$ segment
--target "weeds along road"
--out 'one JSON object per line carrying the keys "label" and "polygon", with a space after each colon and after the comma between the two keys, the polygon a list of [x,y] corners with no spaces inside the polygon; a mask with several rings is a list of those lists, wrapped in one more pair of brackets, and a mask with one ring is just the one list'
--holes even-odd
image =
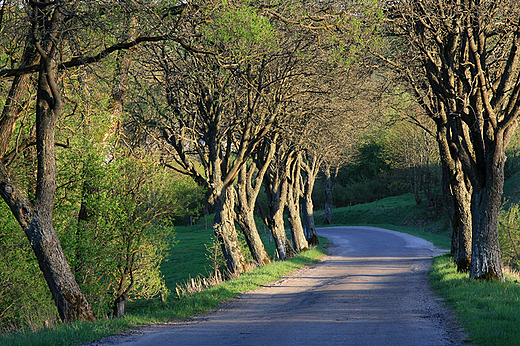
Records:
{"label": "weeds along road", "polygon": [[427,272],[431,258],[442,253],[429,242],[409,235],[370,227],[334,227],[318,229],[318,233],[330,239],[334,245],[330,249],[330,255],[317,265],[297,271],[290,276],[243,295],[238,299],[227,304],[219,310],[197,317],[188,322],[149,326],[137,328],[124,335],[107,338],[89,345],[293,345],[394,345],[398,346],[451,345],[464,345],[464,335],[456,326],[450,313],[432,293],[427,282]]}

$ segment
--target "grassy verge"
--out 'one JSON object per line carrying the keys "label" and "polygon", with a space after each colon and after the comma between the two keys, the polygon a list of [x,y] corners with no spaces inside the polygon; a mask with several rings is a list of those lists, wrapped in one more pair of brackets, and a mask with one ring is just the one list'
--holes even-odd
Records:
{"label": "grassy verge", "polygon": [[430,279],[431,285],[438,294],[444,297],[449,306],[457,313],[459,322],[469,334],[469,340],[472,344],[485,346],[504,345],[518,345],[520,341],[520,286],[516,278],[510,275],[506,275],[506,282],[489,282],[470,280],[467,274],[457,273],[456,268],[449,255],[434,258],[430,273]]}
{"label": "grassy verge", "polygon": [[[515,276],[506,274],[506,282],[490,282],[470,280],[468,274],[457,273],[455,264],[451,260],[449,255],[444,255],[433,259],[433,263],[429,276],[431,285],[437,294],[444,298],[449,306],[456,312],[459,323],[465,329],[469,336],[467,341],[474,345],[488,346],[503,345],[520,345],[520,288],[519,279]],[[368,204],[336,209],[332,212],[335,225],[363,225],[380,227],[415,235],[432,242],[438,247],[445,249],[449,249],[451,245],[450,235],[451,231],[447,228],[445,217],[437,211],[429,209],[426,205],[415,205],[411,194],[389,198]],[[518,182],[520,175],[518,175],[514,183],[506,183],[505,190],[505,196],[519,196]],[[317,220],[320,220],[321,214],[317,214]],[[369,219],[371,224],[366,224]]]}
{"label": "grassy verge", "polygon": [[[158,301],[149,303],[145,309],[140,309],[122,319],[103,319],[93,323],[77,323],[70,325],[61,325],[56,328],[33,332],[29,331],[0,336],[0,345],[38,345],[42,346],[67,345],[77,345],[101,338],[101,337],[116,334],[137,325],[147,324],[188,318],[196,314],[217,308],[224,301],[235,298],[241,293],[256,289],[297,269],[317,263],[325,253],[322,245],[307,251],[303,252],[292,258],[282,262],[277,262],[257,268],[236,278],[202,292],[180,299],[173,299],[167,303],[163,304]],[[322,237],[322,243],[326,243]]]}
{"label": "grassy verge", "polygon": [[[182,319],[216,308],[224,301],[235,298],[238,294],[257,288],[281,277],[299,268],[316,263],[325,252],[321,246],[283,262],[278,262],[258,268],[237,278],[207,290],[182,299],[173,298],[174,294],[169,297],[168,302],[164,304],[159,301],[139,301],[129,306],[129,314],[122,320],[104,319],[94,323],[79,323],[59,326],[55,329],[36,332],[24,332],[0,337],[0,345],[76,345],[117,333],[138,325]],[[431,285],[440,296],[444,297],[457,314],[461,325],[466,328],[470,336],[468,341],[476,345],[515,345],[520,343],[520,286],[514,277],[508,276],[505,283],[493,283],[470,281],[467,274],[459,274],[448,256],[442,256],[434,259],[430,274]],[[426,204],[416,205],[411,194],[383,199],[377,202],[344,208],[338,208],[333,211],[334,226],[345,225],[363,225],[380,227],[415,235],[432,242],[439,248],[450,249],[450,232],[441,211],[428,208]],[[176,228],[175,244],[162,268],[168,288],[173,291],[177,285],[200,273],[205,274],[210,268],[205,245],[210,244],[213,230],[203,221],[200,225]],[[272,256],[275,249],[268,235],[261,233],[268,252]],[[322,212],[316,212],[317,226],[321,227]]]}

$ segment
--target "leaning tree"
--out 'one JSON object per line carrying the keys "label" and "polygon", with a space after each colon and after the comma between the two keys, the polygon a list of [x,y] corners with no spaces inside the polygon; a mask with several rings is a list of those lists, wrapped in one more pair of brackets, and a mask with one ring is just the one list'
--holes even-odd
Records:
{"label": "leaning tree", "polygon": [[[7,83],[8,89],[0,119],[0,194],[12,212],[28,238],[53,297],[61,319],[65,322],[95,319],[92,309],[78,285],[63,253],[53,222],[53,214],[57,175],[55,140],[57,123],[66,111],[73,112],[64,95],[65,81],[68,77],[67,72],[77,67],[100,61],[115,51],[131,48],[142,42],[175,39],[172,29],[182,11],[178,7],[172,8],[165,6],[156,7],[136,2],[107,2],[91,4],[82,1],[45,0],[41,1],[1,1],[0,24],[2,28],[2,51],[0,55],[0,78]],[[36,168],[26,170],[30,173],[25,182],[13,169],[12,165],[21,153],[35,146],[37,151]],[[135,40],[127,36],[126,18],[140,11],[140,20],[135,27],[147,29],[138,31]],[[29,111],[35,115],[32,121],[24,122],[22,115]]]}

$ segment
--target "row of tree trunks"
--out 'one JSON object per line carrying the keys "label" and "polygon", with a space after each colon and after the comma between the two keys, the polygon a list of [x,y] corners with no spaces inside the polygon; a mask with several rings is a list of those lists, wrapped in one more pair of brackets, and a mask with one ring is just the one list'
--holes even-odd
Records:
{"label": "row of tree trunks", "polygon": [[[503,280],[498,238],[498,222],[504,179],[505,149],[517,127],[520,110],[520,35],[519,8],[507,2],[492,3],[479,1],[449,2],[433,2],[425,0],[392,2],[387,9],[390,20],[388,30],[392,36],[406,38],[403,43],[408,46],[406,56],[401,56],[406,63],[398,63],[382,56],[383,60],[404,73],[417,100],[427,114],[437,125],[438,140],[441,147],[441,158],[450,171],[450,182],[457,220],[454,224],[459,227],[453,246],[460,270],[467,270],[469,233],[466,228],[468,221],[468,192],[471,193],[471,249],[470,277],[474,279]],[[468,181],[471,188],[461,188]],[[415,48],[415,54],[408,53]]]}

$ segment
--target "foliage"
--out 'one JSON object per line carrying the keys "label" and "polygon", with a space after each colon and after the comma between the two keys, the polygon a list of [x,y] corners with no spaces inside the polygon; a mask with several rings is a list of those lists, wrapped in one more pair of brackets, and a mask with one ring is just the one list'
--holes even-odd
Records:
{"label": "foliage", "polygon": [[499,227],[500,247],[503,263],[516,271],[520,270],[520,204],[513,204],[506,208],[501,209]]}
{"label": "foliage", "polygon": [[201,27],[201,32],[204,42],[217,51],[229,50],[234,57],[247,57],[251,52],[251,46],[256,50],[261,46],[273,46],[275,43],[276,31],[272,25],[268,17],[261,15],[260,10],[244,1],[230,1],[219,2],[218,8],[211,8],[210,19],[206,24]]}
{"label": "foliage", "polygon": [[22,328],[27,328],[31,330],[38,330],[46,326],[53,326],[58,318],[51,295],[46,284],[35,257],[25,235],[5,204],[3,202],[0,206],[0,333],[9,332]]}
{"label": "foliage", "polygon": [[[241,293],[261,287],[267,283],[287,275],[296,269],[317,263],[325,253],[322,246],[298,254],[294,257],[283,262],[277,262],[260,267],[239,277],[207,290],[178,300],[172,300],[165,306],[136,315],[128,315],[122,319],[103,319],[93,323],[85,323],[81,322],[70,325],[62,325],[54,329],[47,329],[36,332],[20,332],[9,335],[0,335],[0,344],[8,346],[22,345],[26,346],[35,345],[41,346],[66,345],[74,345],[83,344],[96,339],[121,332],[133,326],[188,318],[192,316],[218,307],[223,301],[235,298]],[[320,239],[320,243],[325,243],[324,239]]]}
{"label": "foliage", "polygon": [[154,173],[154,166],[133,157],[118,157],[107,164],[105,155],[95,155],[91,154],[75,162],[68,162],[69,165],[82,165],[80,183],[76,190],[77,195],[73,196],[73,191],[69,191],[57,208],[58,213],[64,209],[82,210],[83,215],[78,218],[77,213],[61,213],[56,223],[71,266],[83,290],[93,305],[98,316],[105,315],[113,299],[125,292],[132,299],[148,299],[161,293],[167,292],[159,267],[170,242],[171,228],[167,220],[163,219],[156,196],[161,194],[157,187],[151,183]]}

